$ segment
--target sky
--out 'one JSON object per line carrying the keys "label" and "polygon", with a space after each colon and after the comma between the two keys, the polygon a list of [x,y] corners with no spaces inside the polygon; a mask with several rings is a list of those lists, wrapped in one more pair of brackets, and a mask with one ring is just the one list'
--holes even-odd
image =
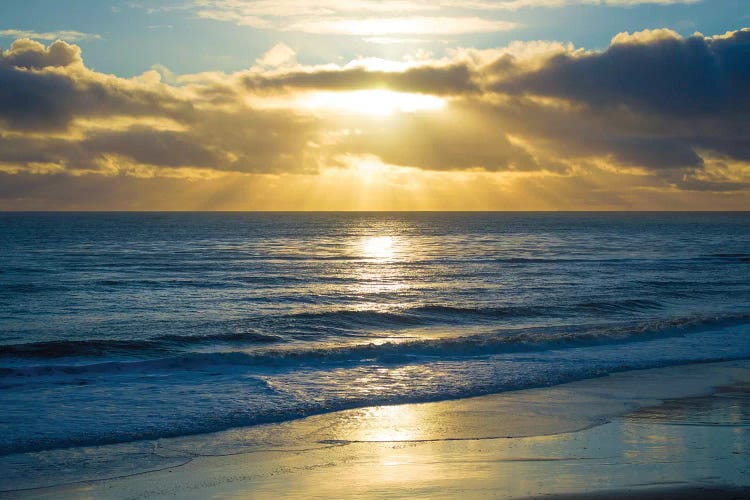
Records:
{"label": "sky", "polygon": [[24,0],[0,2],[0,210],[749,210],[750,204],[750,3],[746,0],[254,0]]}

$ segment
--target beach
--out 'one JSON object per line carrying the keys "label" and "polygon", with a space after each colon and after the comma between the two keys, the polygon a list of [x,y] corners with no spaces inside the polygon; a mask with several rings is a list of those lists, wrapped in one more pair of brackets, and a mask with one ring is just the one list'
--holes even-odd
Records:
{"label": "beach", "polygon": [[125,213],[0,215],[6,229],[0,239],[0,333],[0,494],[13,498],[433,497],[529,497],[545,495],[618,494],[720,488],[726,497],[747,484],[746,388],[749,382],[750,330],[747,214],[497,213]]}
{"label": "beach", "polygon": [[750,0],[321,0],[32,0],[2,0],[0,9],[0,499],[449,498],[750,498],[750,90]]}
{"label": "beach", "polygon": [[[750,478],[746,475],[750,445],[750,361],[731,361],[622,372],[603,377],[554,386],[444,402],[362,408],[314,416],[288,422],[230,430],[213,434],[138,443],[163,459],[153,470],[13,492],[3,491],[7,498],[282,498],[499,497],[606,498],[744,498],[750,496]],[[54,459],[71,467],[106,456],[115,461],[117,445],[24,455],[26,467],[56,469]],[[18,486],[23,486],[23,460],[17,457]]]}

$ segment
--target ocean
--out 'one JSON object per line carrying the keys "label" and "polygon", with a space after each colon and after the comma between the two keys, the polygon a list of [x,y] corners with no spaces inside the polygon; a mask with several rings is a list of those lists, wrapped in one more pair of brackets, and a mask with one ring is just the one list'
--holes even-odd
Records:
{"label": "ocean", "polygon": [[750,213],[2,213],[0,225],[0,456],[206,433],[364,406],[453,399],[558,384],[625,370],[712,361],[750,358]]}

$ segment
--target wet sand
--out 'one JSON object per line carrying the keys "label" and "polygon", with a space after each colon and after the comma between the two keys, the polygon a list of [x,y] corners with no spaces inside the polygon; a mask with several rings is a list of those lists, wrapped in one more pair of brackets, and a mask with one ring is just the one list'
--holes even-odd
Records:
{"label": "wet sand", "polygon": [[[551,387],[445,402],[365,408],[320,415],[294,421],[205,435],[130,444],[22,455],[0,462],[4,469],[3,498],[279,498],[504,497],[539,498],[750,498],[750,361],[739,361],[633,371]],[[134,467],[146,455],[151,462]]]}

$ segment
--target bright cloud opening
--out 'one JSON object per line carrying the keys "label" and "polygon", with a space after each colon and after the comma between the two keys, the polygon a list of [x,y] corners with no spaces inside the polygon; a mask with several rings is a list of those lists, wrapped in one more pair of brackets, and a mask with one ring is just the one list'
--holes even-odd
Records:
{"label": "bright cloud opening", "polygon": [[364,90],[348,92],[314,92],[302,100],[302,106],[311,109],[322,109],[350,113],[378,116],[388,116],[397,112],[410,113],[421,111],[440,111],[445,105],[445,100],[435,96],[391,91],[387,90]]}

